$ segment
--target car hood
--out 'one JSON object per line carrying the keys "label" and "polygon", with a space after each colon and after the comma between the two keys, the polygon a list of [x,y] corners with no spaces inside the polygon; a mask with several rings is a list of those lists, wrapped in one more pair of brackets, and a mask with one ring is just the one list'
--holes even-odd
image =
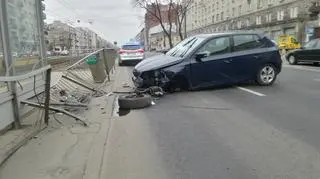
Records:
{"label": "car hood", "polygon": [[162,54],[163,55],[158,55],[148,58],[147,58],[139,63],[135,66],[135,69],[140,72],[148,71],[161,68],[167,67],[178,63],[182,61],[183,59],[179,57],[174,57]]}

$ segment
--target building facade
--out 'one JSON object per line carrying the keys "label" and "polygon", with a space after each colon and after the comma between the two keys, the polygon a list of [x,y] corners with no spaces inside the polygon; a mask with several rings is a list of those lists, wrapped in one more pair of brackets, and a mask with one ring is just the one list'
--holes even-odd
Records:
{"label": "building facade", "polygon": [[47,35],[48,45],[48,50],[52,51],[55,47],[56,48],[64,50],[68,50],[73,54],[78,54],[85,53],[89,51],[93,51],[97,49],[102,47],[107,44],[106,40],[100,37],[92,30],[86,27],[74,27],[60,21],[55,21],[52,23],[47,25],[48,37]]}
{"label": "building facade", "polygon": [[47,40],[49,41],[48,48],[50,51],[56,48],[59,48],[63,50],[69,50],[75,47],[76,43],[76,34],[77,36],[76,30],[75,28],[67,24],[60,21],[55,21],[52,23],[47,25],[48,35]]}
{"label": "building facade", "polygon": [[187,29],[188,35],[192,35],[200,33],[207,33],[228,31],[241,30],[250,30],[259,31],[274,40],[278,39],[279,35],[286,34],[296,37],[301,42],[307,42],[311,37],[306,29],[311,28],[316,29],[319,25],[317,18],[310,16],[310,8],[315,5],[315,0],[194,0],[187,14]]}

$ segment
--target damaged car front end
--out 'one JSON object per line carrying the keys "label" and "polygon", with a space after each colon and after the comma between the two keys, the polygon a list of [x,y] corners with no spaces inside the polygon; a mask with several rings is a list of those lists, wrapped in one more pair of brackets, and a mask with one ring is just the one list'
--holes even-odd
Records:
{"label": "damaged car front end", "polygon": [[[184,76],[184,65],[179,65],[178,63],[182,60],[180,59],[176,59],[178,60],[174,62],[176,63],[170,63],[164,66],[161,66],[157,68],[152,68],[143,70],[144,68],[140,66],[135,67],[133,71],[133,78],[132,78],[134,83],[137,88],[147,88],[151,86],[158,86],[166,90],[171,86],[174,79],[178,77],[179,76]],[[164,60],[162,55],[155,57]],[[149,60],[155,60],[155,58],[151,59]]]}
{"label": "damaged car front end", "polygon": [[198,37],[190,37],[181,42],[165,54],[155,56],[148,58],[136,65],[133,71],[133,82],[137,88],[147,88],[151,86],[158,86],[162,88],[167,91],[171,88],[183,88],[188,89],[189,85],[188,78],[188,65],[190,62],[189,54],[194,50],[194,47],[196,47],[206,39]]}

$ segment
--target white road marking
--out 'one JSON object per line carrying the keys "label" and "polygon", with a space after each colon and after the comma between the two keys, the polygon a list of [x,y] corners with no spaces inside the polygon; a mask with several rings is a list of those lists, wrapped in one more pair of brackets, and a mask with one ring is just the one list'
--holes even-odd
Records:
{"label": "white road marking", "polygon": [[245,91],[253,94],[261,97],[265,96],[267,95],[251,90],[246,88],[240,87],[236,87],[239,89],[243,91]]}
{"label": "white road marking", "polygon": [[316,72],[320,72],[320,70],[318,69],[314,69],[306,67],[300,66],[287,65],[283,65],[283,67],[287,68],[291,68],[294,69],[307,71]]}

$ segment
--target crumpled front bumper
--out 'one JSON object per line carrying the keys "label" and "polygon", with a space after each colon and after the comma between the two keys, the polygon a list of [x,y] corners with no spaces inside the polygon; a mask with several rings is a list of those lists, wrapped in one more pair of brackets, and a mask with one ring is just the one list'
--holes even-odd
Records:
{"label": "crumpled front bumper", "polygon": [[151,75],[154,74],[153,71],[151,72],[146,73],[148,74],[143,74],[135,72],[133,77],[132,78],[133,84],[134,82],[135,87],[140,88],[147,88],[153,86],[158,86],[163,88],[167,86],[169,84],[170,80],[164,72],[159,73],[159,76],[156,76]]}
{"label": "crumpled front bumper", "polygon": [[144,86],[143,79],[140,77],[132,77],[132,80],[135,86],[135,87],[140,88],[142,88]]}

